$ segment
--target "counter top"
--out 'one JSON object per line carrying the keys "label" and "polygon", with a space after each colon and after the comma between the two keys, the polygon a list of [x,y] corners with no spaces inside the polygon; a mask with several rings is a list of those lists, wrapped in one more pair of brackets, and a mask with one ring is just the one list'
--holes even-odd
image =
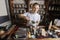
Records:
{"label": "counter top", "polygon": [[35,38],[33,39],[26,39],[29,40],[60,40],[60,38],[40,38],[42,39],[38,38],[39,39]]}

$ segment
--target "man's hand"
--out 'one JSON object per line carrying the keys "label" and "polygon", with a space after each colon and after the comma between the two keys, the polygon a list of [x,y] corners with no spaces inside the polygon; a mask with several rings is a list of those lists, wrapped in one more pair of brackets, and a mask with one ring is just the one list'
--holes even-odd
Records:
{"label": "man's hand", "polygon": [[26,15],[25,17],[24,14],[18,14],[18,17],[24,20],[30,21],[30,17],[29,19]]}
{"label": "man's hand", "polygon": [[0,30],[0,36],[4,34],[6,32],[4,30]]}
{"label": "man's hand", "polygon": [[26,17],[24,18],[28,21],[30,21],[30,18]]}
{"label": "man's hand", "polygon": [[36,23],[34,21],[30,21],[34,24]]}

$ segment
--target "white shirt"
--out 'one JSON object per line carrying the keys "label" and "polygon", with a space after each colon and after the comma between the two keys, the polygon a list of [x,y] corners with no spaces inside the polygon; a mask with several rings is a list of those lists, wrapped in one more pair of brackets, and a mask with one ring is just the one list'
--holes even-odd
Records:
{"label": "white shirt", "polygon": [[56,26],[60,26],[60,19],[56,19],[55,18],[54,23]]}
{"label": "white shirt", "polygon": [[31,21],[37,22],[35,21],[40,21],[41,16],[37,13],[32,13],[28,12],[23,14],[25,15],[23,16],[26,16],[30,18],[30,23],[29,21],[28,25],[33,25],[33,26],[37,24],[33,24]]}

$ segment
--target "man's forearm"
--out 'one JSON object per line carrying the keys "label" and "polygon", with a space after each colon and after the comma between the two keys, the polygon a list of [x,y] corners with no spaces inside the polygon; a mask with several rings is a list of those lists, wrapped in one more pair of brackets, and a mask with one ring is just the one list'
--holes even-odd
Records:
{"label": "man's forearm", "polygon": [[18,17],[28,21],[31,20],[27,17],[23,15],[25,14],[22,14],[18,15]]}

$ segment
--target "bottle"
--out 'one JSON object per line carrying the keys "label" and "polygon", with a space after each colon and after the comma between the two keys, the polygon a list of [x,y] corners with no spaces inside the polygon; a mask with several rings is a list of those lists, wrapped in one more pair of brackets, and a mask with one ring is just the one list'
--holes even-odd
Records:
{"label": "bottle", "polygon": [[24,8],[23,13],[26,13],[26,10]]}
{"label": "bottle", "polygon": [[16,8],[18,8],[18,4],[16,4]]}
{"label": "bottle", "polygon": [[16,38],[18,38],[18,35],[15,35]]}
{"label": "bottle", "polygon": [[27,8],[26,4],[25,3],[24,8]]}
{"label": "bottle", "polygon": [[21,8],[21,4],[20,3],[19,8]]}
{"label": "bottle", "polygon": [[52,12],[54,9],[54,7],[52,7]]}
{"label": "bottle", "polygon": [[31,35],[34,35],[34,30],[32,26],[30,28]]}
{"label": "bottle", "polygon": [[51,8],[49,5],[49,10],[50,12]]}
{"label": "bottle", "polygon": [[20,13],[22,13],[22,10],[20,10]]}
{"label": "bottle", "polygon": [[27,38],[31,38],[31,33],[29,31],[27,36],[29,37]]}

